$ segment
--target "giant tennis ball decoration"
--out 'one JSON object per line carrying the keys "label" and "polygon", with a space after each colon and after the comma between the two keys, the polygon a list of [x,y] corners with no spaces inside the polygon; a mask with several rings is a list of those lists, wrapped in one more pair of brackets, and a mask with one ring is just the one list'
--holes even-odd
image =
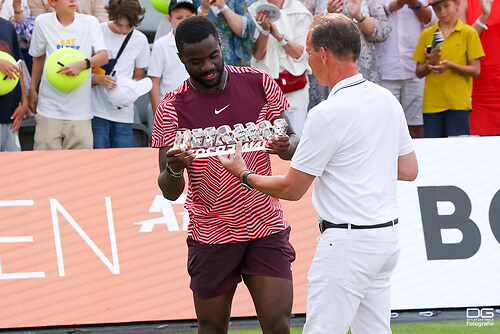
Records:
{"label": "giant tennis ball decoration", "polygon": [[44,70],[46,76],[50,84],[61,91],[72,91],[82,86],[89,76],[89,69],[82,70],[77,76],[71,76],[57,72],[59,69],[68,64],[77,61],[84,60],[85,56],[78,50],[71,48],[62,48],[53,52],[47,59],[45,63]]}
{"label": "giant tennis ball decoration", "polygon": [[[4,73],[0,71],[0,95],[4,95],[9,93],[10,92],[15,88],[18,83],[19,79],[17,76],[13,79],[8,78]],[[10,62],[15,65],[17,63],[13,57],[9,54],[5,52],[0,51],[0,59],[8,60]]]}
{"label": "giant tennis ball decoration", "polygon": [[169,4],[170,6],[170,0],[150,0],[151,3],[154,8],[158,11],[164,14],[168,14]]}

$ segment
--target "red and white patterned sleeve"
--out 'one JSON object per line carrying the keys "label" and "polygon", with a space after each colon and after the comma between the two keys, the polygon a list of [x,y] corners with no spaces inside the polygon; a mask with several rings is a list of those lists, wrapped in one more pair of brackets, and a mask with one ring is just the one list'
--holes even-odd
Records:
{"label": "red and white patterned sleeve", "polygon": [[175,94],[171,93],[168,93],[163,100],[159,105],[155,112],[152,134],[152,141],[151,146],[157,148],[168,146],[173,146],[178,125],[178,121],[176,112],[172,102],[175,98]]}

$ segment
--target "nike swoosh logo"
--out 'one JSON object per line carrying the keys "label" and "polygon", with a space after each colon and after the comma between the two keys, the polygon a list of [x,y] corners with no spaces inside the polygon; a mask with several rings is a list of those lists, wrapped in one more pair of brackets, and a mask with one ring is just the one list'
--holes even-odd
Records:
{"label": "nike swoosh logo", "polygon": [[218,110],[219,109],[215,108],[215,114],[219,114],[228,107],[229,107],[230,104],[229,104],[224,107]]}

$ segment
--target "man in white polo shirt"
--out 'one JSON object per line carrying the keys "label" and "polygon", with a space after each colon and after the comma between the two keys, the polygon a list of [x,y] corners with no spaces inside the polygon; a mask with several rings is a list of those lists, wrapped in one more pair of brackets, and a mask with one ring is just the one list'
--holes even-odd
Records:
{"label": "man in white polo shirt", "polygon": [[241,145],[234,156],[219,157],[225,168],[245,184],[271,196],[291,200],[300,200],[314,180],[313,201],[322,232],[308,276],[309,281],[306,324],[303,333],[346,333],[350,327],[353,333],[390,333],[390,278],[399,256],[398,215],[396,194],[397,180],[414,180],[419,170],[402,107],[389,91],[364,79],[357,71],[357,60],[360,50],[360,32],[353,21],[341,14],[330,14],[315,20],[309,28],[306,46],[311,68],[319,84],[332,88],[328,98],[311,110],[305,124],[303,136],[292,160],[291,167],[286,175],[262,176],[248,170],[240,156]]}

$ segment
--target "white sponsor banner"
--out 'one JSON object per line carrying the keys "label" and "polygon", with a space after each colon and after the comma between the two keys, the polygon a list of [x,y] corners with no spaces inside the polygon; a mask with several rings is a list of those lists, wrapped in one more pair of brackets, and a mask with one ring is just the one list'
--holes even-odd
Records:
{"label": "white sponsor banner", "polygon": [[399,263],[393,276],[392,301],[392,309],[419,309],[500,305],[500,137],[460,137],[441,139],[423,139],[413,140],[419,164],[419,176],[414,182],[398,182],[398,198],[400,214],[400,233],[401,253]]}

